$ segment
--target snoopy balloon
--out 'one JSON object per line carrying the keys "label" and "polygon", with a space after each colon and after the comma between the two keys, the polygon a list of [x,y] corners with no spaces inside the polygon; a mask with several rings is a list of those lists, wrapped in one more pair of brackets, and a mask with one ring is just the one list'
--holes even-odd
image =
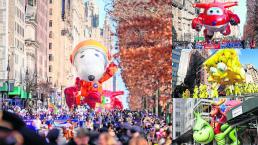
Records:
{"label": "snoopy balloon", "polygon": [[226,2],[222,3],[215,0],[214,1],[213,3],[197,3],[192,6],[205,9],[203,13],[200,13],[198,17],[193,19],[192,22],[192,28],[196,30],[197,31],[201,31],[202,26],[203,26],[205,27],[204,34],[206,41],[211,40],[215,32],[219,32],[225,36],[230,34],[231,33],[230,24],[233,25],[237,25],[241,22],[240,21],[239,17],[231,11],[226,8],[230,8],[239,4],[236,2]]}
{"label": "snoopy balloon", "polygon": [[[102,101],[103,90],[102,89],[102,83],[104,82],[113,76],[117,70],[117,66],[113,63],[110,63],[111,59],[110,54],[107,48],[97,41],[93,40],[87,40],[79,43],[75,48],[73,52],[70,57],[71,62],[75,68],[78,76],[76,86],[66,88],[65,92],[66,96],[66,100],[75,100],[73,98],[76,96],[77,99],[76,104],[80,103],[80,99],[84,103],[88,104],[91,108],[95,108],[96,103],[101,103]],[[66,103],[71,105],[69,107],[74,103]],[[79,84],[78,82],[79,79]]]}

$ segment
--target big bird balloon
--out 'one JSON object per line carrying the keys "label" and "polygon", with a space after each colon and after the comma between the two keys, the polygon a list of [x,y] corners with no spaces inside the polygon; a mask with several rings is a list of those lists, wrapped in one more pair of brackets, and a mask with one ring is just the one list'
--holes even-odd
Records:
{"label": "big bird balloon", "polygon": [[[75,48],[70,56],[70,60],[73,66],[75,67],[77,74],[76,82],[74,86],[69,87],[65,89],[64,93],[65,93],[67,105],[71,108],[74,106],[82,104],[88,104],[91,108],[95,108],[97,103],[101,104],[103,102],[103,98],[110,98],[115,100],[116,104],[119,104],[119,108],[122,108],[121,103],[117,103],[118,99],[115,99],[114,94],[117,95],[115,92],[113,93],[106,91],[103,92],[102,87],[102,83],[104,82],[113,76],[117,70],[117,65],[111,61],[111,56],[108,48],[107,48],[99,42],[94,40],[86,40],[79,43]],[[124,93],[118,92],[119,96]]]}
{"label": "big bird balloon", "polygon": [[204,67],[209,74],[208,82],[214,82],[224,85],[222,84],[229,85],[227,84],[243,83],[245,80],[245,72],[239,60],[238,54],[237,54],[236,50],[232,49],[223,49],[219,50],[213,55],[209,58],[203,63]]}
{"label": "big bird balloon", "polygon": [[227,9],[234,6],[236,6],[239,4],[236,2],[218,2],[215,0],[211,3],[199,3],[193,4],[193,7],[204,9],[205,10],[201,13],[200,13],[198,17],[193,19],[192,22],[192,28],[196,30],[197,31],[201,31],[201,30],[203,26],[205,27],[204,32],[205,39],[208,41],[208,40],[212,39],[213,36],[215,32],[219,32],[225,36],[230,34],[231,32],[230,25],[234,26],[239,24],[240,22],[238,15],[234,14],[231,10]]}

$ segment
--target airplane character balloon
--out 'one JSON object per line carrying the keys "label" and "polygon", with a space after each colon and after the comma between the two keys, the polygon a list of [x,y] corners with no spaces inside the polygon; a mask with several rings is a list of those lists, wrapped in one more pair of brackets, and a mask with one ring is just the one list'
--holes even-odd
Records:
{"label": "airplane character balloon", "polygon": [[228,10],[228,8],[239,5],[238,4],[238,2],[218,2],[216,0],[212,3],[199,3],[193,4],[193,7],[205,9],[202,13],[200,13],[198,17],[193,19],[192,22],[192,28],[199,32],[202,28],[203,26],[205,27],[204,31],[204,35],[206,40],[207,41],[211,40],[215,32],[219,32],[225,36],[229,35],[231,33],[230,24],[233,26],[237,25],[241,22],[237,14],[235,14],[230,10]]}

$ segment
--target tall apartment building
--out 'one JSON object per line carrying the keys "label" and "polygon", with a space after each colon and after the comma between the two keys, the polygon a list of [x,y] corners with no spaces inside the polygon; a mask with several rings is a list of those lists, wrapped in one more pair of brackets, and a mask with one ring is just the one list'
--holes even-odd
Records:
{"label": "tall apartment building", "polygon": [[195,3],[196,0],[172,0],[172,22],[176,35],[173,35],[177,37],[175,39],[178,41],[189,41],[193,42],[194,39],[197,35],[196,31],[191,27],[192,19],[197,16],[196,13],[195,8],[192,7],[192,4]]}
{"label": "tall apartment building", "polygon": [[247,73],[250,75],[251,79],[253,82],[254,83],[258,84],[258,69],[253,66],[252,64],[247,64],[245,68]]}
{"label": "tall apartment building", "polygon": [[31,77],[30,80],[33,79],[38,82],[46,82],[47,80],[47,60],[48,32],[47,33],[48,26],[48,20],[47,22],[48,15],[48,11],[47,7],[48,5],[48,1],[46,0],[42,1],[30,0],[26,0],[25,19],[26,23],[25,30],[25,34],[26,58],[26,62],[25,67],[28,72],[29,77]]}
{"label": "tall apartment building", "polygon": [[251,41],[249,40],[255,39],[256,41],[256,47],[258,44],[258,32],[256,31],[255,30],[255,25],[257,28],[258,24],[256,23],[254,22],[256,22],[258,17],[257,15],[258,7],[256,3],[258,2],[255,0],[248,0],[246,1],[247,11],[247,18],[246,22],[245,22],[243,39],[247,40]]}
{"label": "tall apartment building", "polygon": [[179,65],[180,61],[181,53],[182,50],[178,49],[176,49],[172,51],[172,90],[174,90],[177,84],[178,75]]}
{"label": "tall apartment building", "polygon": [[8,61],[9,47],[8,38],[9,17],[9,1],[1,0],[0,3],[0,80],[4,80],[8,78],[8,71],[7,73]]}
{"label": "tall apartment building", "polygon": [[37,11],[37,5],[35,1],[26,1],[25,18],[25,23],[26,21],[25,28],[25,43],[26,61],[25,63],[26,73],[28,73],[27,79],[31,80],[35,82],[37,81],[36,77],[38,76],[37,66],[38,54],[40,44],[39,43],[37,40],[37,17],[36,19]]}
{"label": "tall apartment building", "polygon": [[39,44],[39,48],[37,52],[37,80],[41,82],[46,82],[47,80],[47,74],[48,68],[47,70],[48,57],[47,55],[48,51],[48,36],[49,38],[48,31],[48,13],[50,13],[48,10],[48,4],[49,0],[38,0],[36,1],[37,7],[36,14],[37,24],[36,31],[37,31],[36,35],[36,39]]}
{"label": "tall apartment building", "polygon": [[190,91],[192,91],[195,85],[204,84],[208,84],[208,74],[205,69],[204,69],[202,65],[204,62],[210,55],[208,50],[191,50],[190,54],[189,55],[189,67],[187,70],[187,72],[184,83],[185,83],[185,85],[189,87]]}
{"label": "tall apartment building", "polygon": [[[189,62],[190,58],[191,50],[183,49],[181,50],[173,50],[172,53],[172,90],[174,93],[176,86],[180,85],[184,85],[185,77],[186,79],[188,69],[189,67]],[[173,96],[176,97],[180,97],[178,96]],[[176,91],[175,93],[177,94]]]}
{"label": "tall apartment building", "polygon": [[184,83],[184,80],[186,76],[189,65],[190,55],[191,51],[189,50],[183,49],[181,52],[179,67],[177,75],[177,78],[176,85],[180,85],[180,84]]}
{"label": "tall apartment building", "polygon": [[[25,15],[25,1],[23,0],[11,0],[5,1],[7,0],[1,0],[0,3],[0,12],[1,10],[0,19],[1,19],[0,26],[0,56],[1,62],[0,79],[10,79],[15,80],[15,85],[22,85],[25,77],[25,67],[24,69],[25,61],[25,47],[24,43]],[[7,71],[7,66],[9,66],[9,71]]]}
{"label": "tall apartment building", "polygon": [[48,78],[54,88],[62,89],[62,88],[67,86],[73,84],[74,78],[72,66],[69,60],[69,56],[76,44],[84,39],[84,6],[83,1],[79,0],[70,1],[64,0],[60,1],[49,0],[49,10],[48,16],[49,14],[48,23],[49,29],[48,34],[49,38],[48,51]]}

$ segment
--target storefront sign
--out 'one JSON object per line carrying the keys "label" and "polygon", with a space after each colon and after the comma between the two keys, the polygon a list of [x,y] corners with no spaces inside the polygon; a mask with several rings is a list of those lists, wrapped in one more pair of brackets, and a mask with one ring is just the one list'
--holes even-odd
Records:
{"label": "storefront sign", "polygon": [[240,106],[232,110],[232,116],[233,118],[242,114],[243,113],[242,108],[242,106]]}

